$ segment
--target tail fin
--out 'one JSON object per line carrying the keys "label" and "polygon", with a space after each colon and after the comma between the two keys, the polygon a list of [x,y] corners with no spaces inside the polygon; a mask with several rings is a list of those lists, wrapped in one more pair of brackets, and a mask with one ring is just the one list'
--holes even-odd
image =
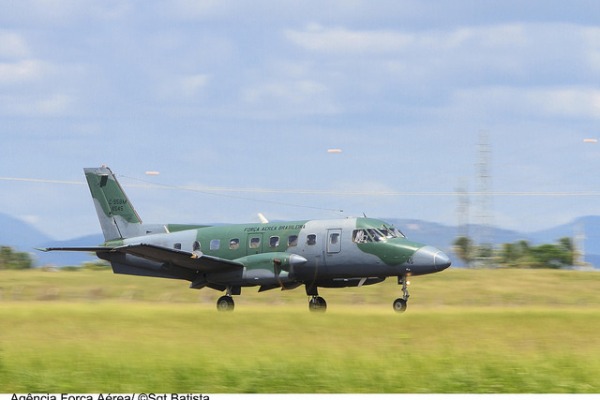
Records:
{"label": "tail fin", "polygon": [[112,172],[108,167],[103,166],[99,168],[85,168],[84,170],[103,233],[106,241],[114,240],[143,235],[151,232],[146,232],[142,221]]}

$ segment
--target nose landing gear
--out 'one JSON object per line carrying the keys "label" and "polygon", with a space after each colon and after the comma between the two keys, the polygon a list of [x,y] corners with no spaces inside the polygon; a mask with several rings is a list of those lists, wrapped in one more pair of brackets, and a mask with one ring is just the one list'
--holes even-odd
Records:
{"label": "nose landing gear", "polygon": [[306,292],[307,296],[311,296],[309,303],[309,310],[315,312],[323,312],[326,310],[327,306],[325,299],[319,296],[317,287],[314,283],[312,284],[306,284],[305,289],[306,287]]}
{"label": "nose landing gear", "polygon": [[408,277],[407,275],[403,275],[398,277],[398,284],[402,286],[402,290],[403,294],[402,298],[399,298],[394,301],[393,304],[394,311],[401,313],[405,312],[407,308],[407,302],[410,295],[408,291],[408,287],[409,283],[407,279]]}

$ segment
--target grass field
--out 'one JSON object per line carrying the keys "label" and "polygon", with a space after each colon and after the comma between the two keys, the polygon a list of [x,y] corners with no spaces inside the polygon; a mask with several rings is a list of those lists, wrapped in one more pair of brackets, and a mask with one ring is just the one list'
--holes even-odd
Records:
{"label": "grass field", "polygon": [[393,280],[363,288],[320,290],[330,306],[325,314],[309,313],[304,289],[258,293],[253,289],[244,289],[233,313],[217,313],[214,303],[220,293],[207,289],[199,291],[187,289],[185,282],[114,275],[107,271],[50,272],[38,271],[0,271],[0,393],[65,392],[345,393],[600,393],[600,272],[521,270],[450,270],[413,279],[408,312],[395,315],[390,304],[401,292]]}

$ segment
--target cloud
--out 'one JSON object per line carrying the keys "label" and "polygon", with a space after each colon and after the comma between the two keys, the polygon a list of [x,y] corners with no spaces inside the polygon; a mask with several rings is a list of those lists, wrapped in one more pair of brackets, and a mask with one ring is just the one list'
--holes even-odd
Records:
{"label": "cloud", "polygon": [[57,93],[43,96],[17,95],[4,95],[0,96],[0,115],[11,116],[41,117],[54,116],[59,116],[67,114],[70,112],[75,103],[75,98],[66,94]]}
{"label": "cloud", "polygon": [[352,30],[344,27],[326,28],[317,24],[310,24],[303,30],[295,30],[289,29],[284,32],[285,37],[293,43],[307,50],[324,53],[344,53],[350,55],[379,54],[396,54],[418,50],[441,51],[455,50],[466,47],[484,49],[497,49],[503,47],[522,47],[526,42],[524,28],[518,24],[483,27],[462,27],[447,31],[437,30],[418,32],[391,30]]}
{"label": "cloud", "polygon": [[354,31],[344,28],[325,28],[316,24],[311,24],[304,31],[288,30],[284,32],[286,38],[295,44],[307,50],[330,53],[362,54],[369,53],[380,53],[395,52],[403,49],[410,45],[414,40],[414,36],[403,32],[378,30],[372,31]]}
{"label": "cloud", "polygon": [[45,63],[38,60],[22,60],[17,62],[7,63],[0,63],[0,85],[6,85],[26,83],[39,80],[43,78],[47,69]]}
{"label": "cloud", "polygon": [[18,59],[28,57],[30,53],[29,47],[23,37],[17,33],[4,31],[0,31],[0,58],[11,59]]}
{"label": "cloud", "polygon": [[320,82],[308,79],[283,79],[274,81],[262,82],[250,85],[242,90],[241,97],[243,103],[253,108],[257,114],[263,117],[277,118],[284,117],[306,115],[326,115],[339,113],[341,110],[334,100],[330,88]]}
{"label": "cloud", "polygon": [[201,94],[207,87],[210,81],[210,76],[207,74],[202,74],[198,74],[184,75],[180,75],[163,78],[161,84],[158,84],[158,88],[159,96],[164,100],[170,99],[179,100],[190,100]]}
{"label": "cloud", "polygon": [[236,8],[240,6],[224,0],[205,0],[201,1],[191,0],[175,0],[169,4],[160,6],[159,8],[165,7],[165,11],[174,17],[184,19],[203,19],[218,16],[228,15],[232,8]]}
{"label": "cloud", "polygon": [[461,112],[480,117],[489,118],[504,118],[508,116],[530,119],[568,118],[600,119],[600,90],[584,86],[544,87],[532,87],[491,86],[478,88],[467,88],[457,90],[452,99],[449,113],[454,114]]}

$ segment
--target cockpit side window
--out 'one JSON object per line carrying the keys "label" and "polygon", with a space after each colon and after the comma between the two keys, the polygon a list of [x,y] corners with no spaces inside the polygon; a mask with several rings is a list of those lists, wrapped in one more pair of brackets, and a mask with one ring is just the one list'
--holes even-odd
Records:
{"label": "cockpit side window", "polygon": [[352,240],[356,243],[368,243],[373,241],[372,237],[369,234],[366,229],[358,229],[353,231]]}

